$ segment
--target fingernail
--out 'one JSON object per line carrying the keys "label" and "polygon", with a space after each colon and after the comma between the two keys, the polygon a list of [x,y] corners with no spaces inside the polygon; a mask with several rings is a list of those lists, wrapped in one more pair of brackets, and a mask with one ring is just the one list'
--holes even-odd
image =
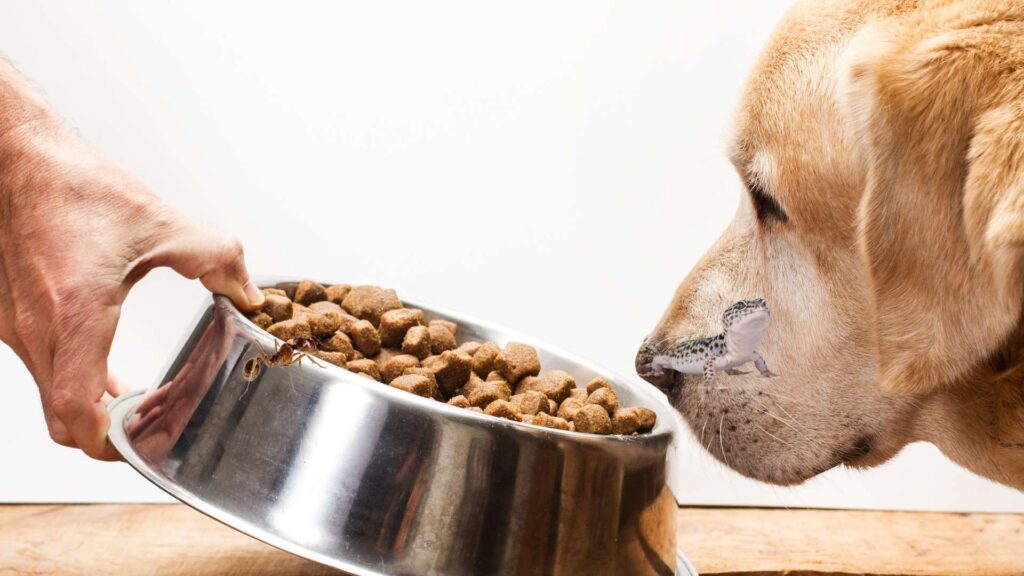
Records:
{"label": "fingernail", "polygon": [[265,299],[264,295],[250,280],[244,285],[243,290],[250,304],[255,307],[262,305]]}

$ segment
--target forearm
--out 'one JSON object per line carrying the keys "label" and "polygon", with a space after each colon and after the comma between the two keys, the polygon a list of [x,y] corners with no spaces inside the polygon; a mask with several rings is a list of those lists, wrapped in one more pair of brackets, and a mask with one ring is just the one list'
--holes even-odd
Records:
{"label": "forearm", "polygon": [[40,121],[48,121],[57,119],[45,101],[39,93],[24,76],[17,71],[9,62],[0,57],[0,140],[4,139],[7,134],[22,126]]}

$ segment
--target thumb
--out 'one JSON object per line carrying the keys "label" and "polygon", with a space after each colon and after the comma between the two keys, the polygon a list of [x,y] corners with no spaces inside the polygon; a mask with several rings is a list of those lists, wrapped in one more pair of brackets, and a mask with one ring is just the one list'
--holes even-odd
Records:
{"label": "thumb", "polygon": [[183,276],[192,279],[199,279],[206,288],[215,293],[229,297],[239,309],[249,311],[259,308],[265,299],[262,293],[250,280],[244,259],[243,246],[238,239],[201,225],[186,223],[183,227],[165,239],[157,249],[157,254],[149,261],[155,266],[168,266]]}

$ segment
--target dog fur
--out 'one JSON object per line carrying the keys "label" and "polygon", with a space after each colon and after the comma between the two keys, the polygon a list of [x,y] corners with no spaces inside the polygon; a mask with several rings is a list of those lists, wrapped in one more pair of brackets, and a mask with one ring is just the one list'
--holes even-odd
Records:
{"label": "dog fur", "polygon": [[780,484],[797,483],[837,465],[870,466],[885,461],[911,441],[931,441],[953,460],[983,476],[1024,490],[1024,339],[1021,332],[1024,241],[1024,4],[1008,1],[813,1],[797,4],[778,27],[751,75],[737,114],[730,156],[748,191],[728,229],[682,283],[647,343],[658,344],[715,332],[720,312],[737,299],[764,297],[772,308],[772,324],[758,349],[779,377],[731,376],[708,390],[693,377],[662,378],[641,374],[667,389],[698,439],[714,456],[745,475]]}

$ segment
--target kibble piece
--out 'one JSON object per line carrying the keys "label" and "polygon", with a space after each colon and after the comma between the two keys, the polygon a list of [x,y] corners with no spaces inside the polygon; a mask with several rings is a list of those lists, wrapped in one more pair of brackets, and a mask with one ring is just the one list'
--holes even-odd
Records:
{"label": "kibble piece", "polygon": [[587,404],[578,410],[573,419],[576,431],[581,432],[597,434],[610,434],[612,430],[612,425],[611,420],[606,410],[600,406],[595,404]]}
{"label": "kibble piece", "polygon": [[475,389],[481,385],[486,384],[486,382],[475,373],[471,371],[468,380],[457,392],[457,393],[468,397]]}
{"label": "kibble piece", "polygon": [[575,398],[580,400],[585,401],[589,395],[587,391],[583,388],[575,388],[570,391],[569,398]]}
{"label": "kibble piece", "polygon": [[496,359],[495,367],[509,383],[515,384],[525,376],[537,376],[540,372],[540,362],[536,350],[532,347],[524,344],[512,342],[506,345],[503,351]]}
{"label": "kibble piece", "polygon": [[611,384],[604,378],[600,377],[594,377],[586,386],[586,390],[588,395],[594,393],[597,389],[602,388],[612,389]]}
{"label": "kibble piece", "polygon": [[479,413],[484,413],[484,411],[483,410],[479,408],[474,406],[469,406],[471,407],[466,408],[467,411]]}
{"label": "kibble piece", "polygon": [[480,407],[485,407],[495,400],[510,400],[511,394],[508,386],[501,383],[493,382],[484,382],[482,385],[478,386],[472,391],[468,397],[468,401],[472,405]]}
{"label": "kibble piece", "polygon": [[516,393],[519,394],[526,392],[526,391],[535,390],[537,382],[539,381],[539,378],[534,376],[527,376],[521,380],[516,387]]}
{"label": "kibble piece", "polygon": [[360,351],[353,349],[353,350],[349,355],[350,362],[352,360],[359,360],[367,358]]}
{"label": "kibble piece", "polygon": [[479,347],[473,355],[473,369],[475,373],[483,377],[495,370],[495,361],[502,351],[494,342],[487,342]]}
{"label": "kibble piece", "polygon": [[422,323],[423,315],[423,311],[417,309],[399,308],[401,309],[390,310],[381,315],[380,328],[380,336],[382,345],[386,347],[397,347],[401,346],[406,333],[411,328]]}
{"label": "kibble piece", "polygon": [[274,323],[272,317],[268,314],[264,312],[260,311],[253,314],[249,315],[249,319],[255,324],[262,329],[266,330],[270,325]]}
{"label": "kibble piece", "polygon": [[308,308],[313,311],[319,313],[323,313],[329,311],[335,311],[339,313],[344,313],[339,305],[324,299],[323,301],[318,301],[308,305]]}
{"label": "kibble piece", "polygon": [[570,397],[562,402],[557,411],[558,416],[568,421],[573,421],[577,411],[585,405],[585,401],[582,399]]}
{"label": "kibble piece", "polygon": [[586,403],[599,405],[607,411],[609,415],[614,414],[619,407],[619,403],[616,395],[611,388],[599,387],[589,395]]}
{"label": "kibble piece", "polygon": [[484,409],[484,413],[489,415],[516,421],[522,421],[522,415],[515,410],[511,403],[505,400],[498,399],[493,401]]}
{"label": "kibble piece", "polygon": [[471,356],[462,352],[449,350],[442,353],[431,366],[423,365],[434,369],[439,389],[447,396],[449,396],[468,381],[471,370]]}
{"label": "kibble piece", "polygon": [[643,432],[649,431],[653,429],[656,423],[657,415],[653,410],[645,407],[634,407],[635,412],[639,421],[639,427],[638,431]]}
{"label": "kibble piece", "polygon": [[396,378],[404,374],[407,369],[414,368],[419,366],[419,360],[414,356],[406,354],[401,354],[390,357],[382,362],[378,358],[378,363],[381,368],[381,374],[384,382],[390,383]]}
{"label": "kibble piece", "polygon": [[519,388],[523,391],[535,390],[540,392],[556,402],[560,403],[568,398],[575,386],[575,380],[567,373],[561,370],[552,370],[545,373],[538,378],[525,383]]}
{"label": "kibble piece", "polygon": [[447,320],[440,319],[436,319],[429,322],[427,326],[439,326],[443,327],[450,332],[453,336],[457,336],[457,323]]}
{"label": "kibble piece", "polygon": [[295,294],[298,284],[297,282],[290,282],[286,283],[279,284],[275,287],[285,292],[285,296],[291,300],[294,300]]}
{"label": "kibble piece", "polygon": [[426,377],[433,382],[436,389],[436,378],[433,370],[421,366],[419,367],[407,368],[403,374],[407,375],[412,374],[421,375]]}
{"label": "kibble piece", "polygon": [[471,406],[468,400],[465,396],[461,395],[456,395],[446,402],[447,404],[461,408],[468,408]]}
{"label": "kibble piece", "polygon": [[344,368],[348,359],[347,355],[345,353],[332,351],[319,350],[312,353],[317,357],[330,363]]}
{"label": "kibble piece", "polygon": [[564,430],[570,430],[570,423],[559,417],[550,415],[544,412],[540,412],[532,416],[531,421],[532,424],[549,428]]}
{"label": "kibble piece", "polygon": [[557,414],[559,404],[553,400],[548,399],[548,406],[547,413],[553,415]]}
{"label": "kibble piece", "polygon": [[512,396],[510,400],[520,413],[527,415],[534,415],[543,412],[549,412],[548,398],[540,392],[533,391],[529,391],[524,393]]}
{"label": "kibble piece", "polygon": [[637,432],[640,427],[640,420],[634,408],[625,408],[616,411],[612,418],[612,426],[614,434],[629,435]]}
{"label": "kibble piece", "polygon": [[462,351],[472,356],[477,352],[482,345],[478,342],[474,341],[468,341],[458,346],[457,350]]}
{"label": "kibble piece", "polygon": [[344,332],[350,335],[354,327],[359,321],[359,319],[343,311],[342,313],[341,311],[339,330]]}
{"label": "kibble piece", "polygon": [[396,349],[382,348],[379,353],[371,358],[381,366],[392,358],[402,354],[401,351]]}
{"label": "kibble piece", "polygon": [[368,320],[360,320],[352,327],[351,336],[354,347],[366,356],[374,356],[380,352],[381,348],[381,339],[376,329]]}
{"label": "kibble piece", "polygon": [[327,297],[325,288],[320,284],[312,280],[307,279],[300,282],[296,289],[294,301],[300,304],[307,305],[315,302],[323,300]]}
{"label": "kibble piece", "polygon": [[277,322],[267,328],[267,332],[278,338],[286,341],[301,337],[311,338],[312,334],[308,322],[298,319],[289,319],[283,321]]}
{"label": "kibble piece", "polygon": [[421,360],[427,358],[430,354],[430,342],[428,330],[427,326],[414,326],[407,331],[403,340],[401,348],[403,353],[414,355]]}
{"label": "kibble piece", "polygon": [[306,318],[310,325],[311,330],[314,336],[320,338],[328,336],[339,330],[342,324],[344,314],[339,310],[331,310],[317,311],[311,308],[310,309],[313,313]]}
{"label": "kibble piece", "polygon": [[336,284],[326,288],[325,292],[326,296],[326,300],[338,305],[341,306],[344,299],[352,287],[348,284]]}
{"label": "kibble piece", "polygon": [[432,354],[440,354],[445,351],[455,349],[457,345],[454,333],[448,329],[445,325],[437,323],[439,321],[432,321],[428,326]]}
{"label": "kibble piece", "polygon": [[263,304],[261,310],[269,315],[275,323],[290,319],[292,318],[293,302],[284,295],[271,294],[266,296]]}
{"label": "kibble piece", "polygon": [[353,346],[349,336],[339,330],[334,333],[331,337],[321,342],[321,347],[329,351],[343,352],[352,359]]}
{"label": "kibble piece", "polygon": [[506,381],[504,377],[497,371],[492,371],[487,374],[485,381]]}
{"label": "kibble piece", "polygon": [[374,326],[379,325],[381,317],[385,312],[403,307],[394,290],[388,290],[375,286],[354,286],[343,299],[342,306],[347,311],[358,318],[370,321]]}
{"label": "kibble piece", "polygon": [[379,369],[376,363],[372,360],[364,358],[363,359],[351,360],[345,364],[345,368],[353,372],[359,373],[369,377],[374,380],[380,381],[381,377]]}
{"label": "kibble piece", "polygon": [[287,297],[287,294],[283,289],[269,287],[261,289],[261,290],[265,296],[273,295],[277,295]]}
{"label": "kibble piece", "polygon": [[310,316],[315,314],[312,310],[305,306],[297,303],[294,303],[292,307],[292,319],[308,320]]}
{"label": "kibble piece", "polygon": [[430,398],[436,394],[436,384],[425,376],[419,375],[411,374],[409,375],[403,375],[396,378],[390,383],[391,386],[423,397]]}

